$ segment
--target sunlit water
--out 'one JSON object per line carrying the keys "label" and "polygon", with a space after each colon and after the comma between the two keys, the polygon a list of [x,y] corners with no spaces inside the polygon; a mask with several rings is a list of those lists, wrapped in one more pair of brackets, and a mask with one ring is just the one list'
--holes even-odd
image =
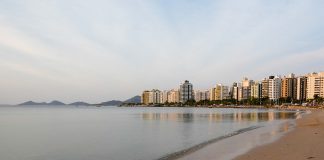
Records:
{"label": "sunlit water", "polygon": [[80,107],[66,106],[62,107],[52,106],[29,106],[19,107],[0,107],[0,159],[7,160],[149,160],[158,159],[172,153],[188,148],[205,141],[229,134],[237,130],[253,126],[266,126],[275,124],[296,118],[296,112],[287,112],[272,110],[244,109],[187,108],[137,108],[115,107]]}

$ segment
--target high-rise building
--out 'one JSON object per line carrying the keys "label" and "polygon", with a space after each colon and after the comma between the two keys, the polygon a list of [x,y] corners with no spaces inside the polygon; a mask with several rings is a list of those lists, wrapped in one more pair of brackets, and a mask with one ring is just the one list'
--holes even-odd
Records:
{"label": "high-rise building", "polygon": [[324,72],[321,72],[317,73],[312,73],[307,75],[307,99],[313,99],[315,96],[316,95],[320,97],[324,98]]}
{"label": "high-rise building", "polygon": [[168,92],[168,102],[171,103],[179,103],[180,101],[180,94],[179,90],[175,89],[171,90]]}
{"label": "high-rise building", "polygon": [[163,103],[169,102],[168,101],[168,92],[170,91],[165,90],[161,92],[161,97],[160,95],[161,99],[160,102]]}
{"label": "high-rise building", "polygon": [[266,78],[264,78],[261,83],[262,83],[261,90],[261,94],[262,98],[269,98],[269,80]]}
{"label": "high-rise building", "polygon": [[152,104],[157,104],[161,103],[160,99],[161,101],[161,91],[157,90],[159,89],[154,89],[150,91],[149,94],[149,103]]}
{"label": "high-rise building", "polygon": [[269,99],[275,101],[279,99],[281,95],[281,78],[280,78],[277,76],[269,76],[268,82],[269,88]]}
{"label": "high-rise building", "polygon": [[209,95],[209,91],[208,90],[206,91],[202,91],[198,90],[196,91],[195,92],[195,96],[194,97],[196,102],[198,102],[204,100],[208,100],[209,98],[208,93]]}
{"label": "high-rise building", "polygon": [[254,82],[251,86],[251,98],[261,98],[262,94],[262,83],[260,82],[256,82],[258,81]]}
{"label": "high-rise building", "polygon": [[307,99],[307,77],[301,76],[303,77],[298,77],[297,80],[297,100],[302,101],[306,101]]}
{"label": "high-rise building", "polygon": [[180,90],[179,88],[180,94],[180,102],[183,103],[187,102],[188,100],[192,100],[194,99],[194,95],[193,86],[187,79],[183,84],[180,85]]}
{"label": "high-rise building", "polygon": [[210,99],[213,100],[221,100],[228,99],[230,98],[229,91],[229,87],[227,86],[225,86],[221,84],[217,84],[214,88],[211,89],[210,94],[211,92],[210,97]]}
{"label": "high-rise building", "polygon": [[291,74],[288,76],[284,76],[286,77],[282,78],[281,91],[281,97],[286,98],[290,97],[292,100],[296,100],[297,98],[297,80],[294,75],[295,74]]}
{"label": "high-rise building", "polygon": [[237,89],[238,85],[235,81],[232,86],[230,91],[230,95],[232,99],[236,99],[237,101],[238,97],[238,87]]}
{"label": "high-rise building", "polygon": [[243,100],[248,99],[250,99],[251,93],[251,86],[253,83],[253,81],[248,79],[249,78],[244,77],[242,81],[242,95],[241,99]]}
{"label": "high-rise building", "polygon": [[149,99],[150,91],[146,90],[144,91],[143,92],[141,98],[141,103],[143,104],[147,104],[145,105],[149,104]]}

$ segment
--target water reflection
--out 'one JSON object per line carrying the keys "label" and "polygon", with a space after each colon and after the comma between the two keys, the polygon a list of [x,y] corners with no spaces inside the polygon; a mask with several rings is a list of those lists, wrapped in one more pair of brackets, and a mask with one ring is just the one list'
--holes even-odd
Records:
{"label": "water reflection", "polygon": [[298,112],[283,112],[285,111],[280,112],[276,111],[260,112],[254,111],[256,112],[245,112],[225,113],[221,113],[217,112],[211,113],[142,113],[141,116],[143,120],[157,120],[178,121],[189,122],[199,120],[206,120],[215,122],[232,121],[236,122],[247,121],[252,121],[256,122],[265,121],[269,121],[285,119],[294,119],[299,116]]}

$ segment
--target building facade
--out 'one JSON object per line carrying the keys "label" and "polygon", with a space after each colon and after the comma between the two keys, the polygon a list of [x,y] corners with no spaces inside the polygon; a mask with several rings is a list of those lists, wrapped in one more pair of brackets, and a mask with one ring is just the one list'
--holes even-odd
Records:
{"label": "building facade", "polygon": [[262,96],[262,83],[260,82],[256,82],[258,81],[254,82],[251,86],[251,98],[261,98]]}
{"label": "building facade", "polygon": [[324,72],[321,72],[317,73],[312,73],[307,75],[307,99],[314,99],[315,95],[319,96],[320,97],[324,98]]}
{"label": "building facade", "polygon": [[180,94],[180,102],[183,103],[187,102],[189,100],[194,100],[194,95],[193,86],[187,79],[185,82],[180,85],[180,90],[179,88]]}
{"label": "building facade", "polygon": [[281,87],[281,97],[284,98],[291,98],[292,100],[296,100],[297,98],[297,78],[295,78],[294,74],[290,74],[289,76],[282,78]]}
{"label": "building facade", "polygon": [[297,94],[296,99],[300,101],[305,102],[307,99],[307,77],[303,76],[299,77],[297,79]]}
{"label": "building facade", "polygon": [[281,78],[280,78],[277,76],[269,76],[268,82],[269,88],[269,99],[273,101],[278,101],[281,96]]}
{"label": "building facade", "polygon": [[171,90],[168,92],[168,102],[171,103],[179,103],[180,101],[180,94],[179,90],[175,89]]}

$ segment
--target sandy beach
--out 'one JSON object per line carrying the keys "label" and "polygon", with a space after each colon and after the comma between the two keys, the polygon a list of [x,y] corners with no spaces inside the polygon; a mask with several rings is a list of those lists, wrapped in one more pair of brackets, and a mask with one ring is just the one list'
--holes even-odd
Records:
{"label": "sandy beach", "polygon": [[295,129],[282,137],[278,140],[272,143],[262,146],[253,149],[247,153],[235,158],[235,160],[295,160],[316,159],[320,160],[324,159],[324,110],[312,110],[312,113],[304,116],[303,118],[297,120],[297,125]]}

